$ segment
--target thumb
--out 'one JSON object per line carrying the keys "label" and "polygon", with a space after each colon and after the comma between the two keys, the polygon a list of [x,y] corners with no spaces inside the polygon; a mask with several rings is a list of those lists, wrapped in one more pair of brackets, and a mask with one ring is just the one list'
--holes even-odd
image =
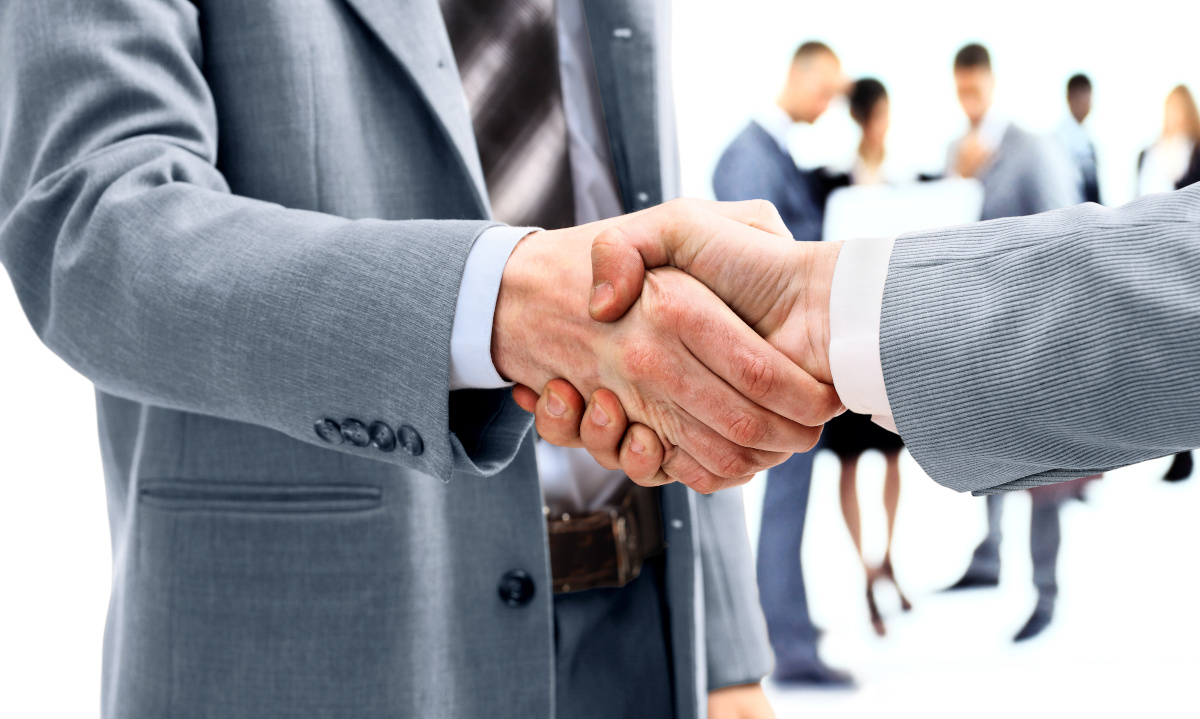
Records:
{"label": "thumb", "polygon": [[630,235],[619,227],[612,227],[594,237],[591,250],[591,259],[593,274],[593,285],[589,306],[590,315],[595,321],[612,322],[622,317],[640,296],[645,272],[645,262],[641,253]]}

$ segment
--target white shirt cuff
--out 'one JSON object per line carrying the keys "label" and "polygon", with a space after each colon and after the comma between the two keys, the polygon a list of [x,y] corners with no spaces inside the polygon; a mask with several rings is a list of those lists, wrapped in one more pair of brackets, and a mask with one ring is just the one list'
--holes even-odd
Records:
{"label": "white shirt cuff", "polygon": [[512,382],[504,380],[495,368],[491,354],[491,338],[497,299],[504,268],[515,246],[521,239],[540,228],[496,226],[482,232],[474,243],[466,261],[457,298],[451,336],[449,382],[450,390],[467,389],[487,389],[511,386]]}
{"label": "white shirt cuff", "polygon": [[835,267],[830,296],[830,336],[829,361],[836,391],[849,410],[870,416],[878,424],[895,433],[896,429],[886,391],[880,353],[880,322],[884,289],[895,238],[882,239],[860,239],[844,242]]}

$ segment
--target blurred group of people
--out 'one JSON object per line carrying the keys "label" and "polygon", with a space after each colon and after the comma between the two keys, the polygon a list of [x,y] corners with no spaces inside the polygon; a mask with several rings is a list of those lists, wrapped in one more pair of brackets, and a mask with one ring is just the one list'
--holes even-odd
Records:
{"label": "blurred group of people", "polygon": [[[883,83],[873,77],[846,82],[837,54],[826,44],[813,41],[802,44],[794,54],[779,98],[760,109],[720,156],[712,180],[717,200],[732,201],[762,198],[771,201],[797,241],[821,241],[826,204],[831,193],[845,186],[896,184],[909,178],[897,177],[888,163],[889,95]],[[757,570],[760,594],[776,659],[774,678],[779,683],[835,687],[854,685],[850,673],[825,665],[817,650],[820,633],[810,618],[800,555],[814,456],[821,448],[834,452],[841,465],[839,493],[842,513],[866,576],[866,600],[874,632],[884,637],[887,627],[875,599],[875,584],[886,580],[896,588],[903,611],[912,607],[896,581],[891,552],[899,496],[901,439],[864,416],[848,412],[827,425],[819,446],[769,471],[763,506]],[[1051,137],[1043,137],[1021,128],[992,102],[996,81],[988,48],[974,42],[960,49],[953,60],[953,81],[969,128],[949,145],[943,172],[911,179],[931,182],[947,178],[974,178],[983,188],[981,220],[1023,216],[1102,199],[1096,150],[1084,126],[1092,106],[1092,82],[1084,73],[1071,77],[1066,85],[1067,115]],[[1181,84],[1167,96],[1162,137],[1142,153],[1137,164],[1140,194],[1173,190],[1200,181],[1200,115],[1190,91]],[[1033,613],[1013,639],[1020,642],[1038,636],[1052,621],[1057,594],[1057,560],[1061,538],[1060,509],[1067,500],[1085,498],[1085,487],[1100,475],[1032,489],[1030,544],[1037,600]],[[815,123],[842,94],[862,135],[848,171],[800,168],[789,147],[789,132],[796,123]],[[886,463],[883,497],[886,519],[886,546],[880,563],[869,563],[863,551],[857,480],[858,459],[868,450],[881,451]],[[999,585],[1002,495],[987,496],[987,530],[960,579],[944,591],[958,591]],[[1177,454],[1164,479],[1178,481],[1192,474],[1192,454]]]}

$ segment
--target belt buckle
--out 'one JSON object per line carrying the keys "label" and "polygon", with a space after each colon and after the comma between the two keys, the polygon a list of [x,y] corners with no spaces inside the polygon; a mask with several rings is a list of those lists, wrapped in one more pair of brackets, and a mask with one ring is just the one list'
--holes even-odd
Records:
{"label": "belt buckle", "polygon": [[633,493],[628,493],[618,506],[605,507],[599,511],[576,517],[564,514],[559,518],[548,518],[553,587],[555,593],[566,593],[602,587],[622,587],[638,577],[644,562],[644,556],[639,550],[638,522],[634,514]]}

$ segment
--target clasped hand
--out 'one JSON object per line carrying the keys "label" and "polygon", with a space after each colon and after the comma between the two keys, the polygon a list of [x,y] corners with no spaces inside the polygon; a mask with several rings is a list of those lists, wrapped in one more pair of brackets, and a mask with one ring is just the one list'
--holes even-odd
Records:
{"label": "clasped hand", "polygon": [[535,415],[539,434],[553,444],[586,448],[603,467],[624,470],[636,483],[653,486],[675,480],[706,493],[745,482],[756,473],[815,446],[824,423],[844,410],[832,386],[828,360],[828,295],[839,244],[794,242],[773,206],[763,201],[734,203],[676,200],[638,213],[569,229],[533,233],[519,242],[504,270],[493,326],[492,358],[500,374],[516,382],[513,399]]}

